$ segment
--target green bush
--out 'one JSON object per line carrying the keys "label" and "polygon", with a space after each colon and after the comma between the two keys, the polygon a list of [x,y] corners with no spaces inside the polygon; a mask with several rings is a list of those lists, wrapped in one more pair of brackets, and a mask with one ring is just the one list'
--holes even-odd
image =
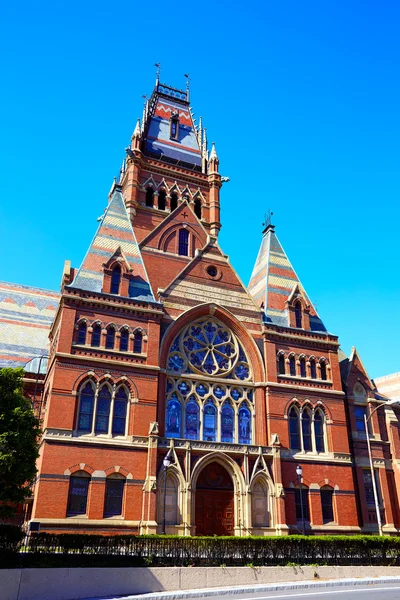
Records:
{"label": "green bush", "polygon": [[0,551],[10,551],[15,552],[18,550],[20,542],[23,540],[24,534],[19,527],[15,525],[5,524],[0,524]]}

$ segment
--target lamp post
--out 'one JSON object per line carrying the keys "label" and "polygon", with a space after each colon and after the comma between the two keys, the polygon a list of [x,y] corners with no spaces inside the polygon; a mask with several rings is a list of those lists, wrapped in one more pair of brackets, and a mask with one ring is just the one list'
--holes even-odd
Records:
{"label": "lamp post", "polygon": [[390,400],[386,402],[377,406],[367,417],[366,413],[364,414],[365,430],[367,442],[369,460],[372,483],[375,507],[378,527],[379,535],[383,536],[381,516],[379,505],[379,501],[378,496],[376,483],[374,473],[370,440],[370,437],[368,429],[368,423],[371,419],[372,415],[380,408],[383,406],[389,406],[400,403],[400,400]]}
{"label": "lamp post", "polygon": [[167,472],[168,468],[172,462],[170,457],[167,453],[163,460],[163,464],[165,469],[164,474],[165,475],[164,480],[164,485],[163,506],[162,528],[162,534],[165,535],[166,533],[166,500],[167,478]]}
{"label": "lamp post", "polygon": [[302,486],[302,469],[301,465],[298,464],[296,467],[296,472],[299,479],[300,500],[302,528],[303,535],[305,535],[305,530],[304,511],[303,507]]}

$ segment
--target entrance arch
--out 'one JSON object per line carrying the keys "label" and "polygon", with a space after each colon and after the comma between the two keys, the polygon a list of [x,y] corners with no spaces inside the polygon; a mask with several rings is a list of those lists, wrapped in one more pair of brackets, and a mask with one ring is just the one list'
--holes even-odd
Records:
{"label": "entrance arch", "polygon": [[213,461],[204,466],[197,479],[195,495],[195,517],[196,535],[234,535],[234,486],[233,481],[227,470],[219,462]]}

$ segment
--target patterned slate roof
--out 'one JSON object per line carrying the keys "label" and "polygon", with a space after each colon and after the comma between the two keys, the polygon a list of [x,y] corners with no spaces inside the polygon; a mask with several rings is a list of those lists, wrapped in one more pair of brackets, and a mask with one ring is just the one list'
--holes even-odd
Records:
{"label": "patterned slate roof", "polygon": [[265,321],[274,324],[288,327],[289,323],[287,311],[285,304],[297,284],[310,307],[310,325],[312,331],[327,331],[309,299],[302,285],[276,235],[273,226],[269,225],[264,234],[258,255],[248,287],[250,293],[257,304],[264,307]]}
{"label": "patterned slate roof", "polygon": [[[0,368],[9,367],[24,367],[33,358],[48,354],[49,346],[48,337],[50,328],[56,313],[59,304],[60,294],[56,292],[10,283],[0,282]],[[45,370],[46,361],[41,361],[41,373]],[[37,367],[38,359],[32,363],[36,365],[34,371]]]}
{"label": "patterned slate roof", "polygon": [[[190,111],[186,92],[158,84],[155,89],[149,104],[149,111],[145,125],[145,152],[187,163],[191,165],[201,166],[201,153],[195,128]],[[179,133],[177,141],[170,138],[170,119],[173,112],[179,113]]]}
{"label": "patterned slate roof", "polygon": [[66,287],[102,293],[103,283],[103,265],[109,261],[113,256],[121,252],[128,262],[133,273],[129,288],[129,297],[138,301],[156,302],[151,288],[139,248],[121,192],[117,189],[114,193],[86,255],[72,283]]}

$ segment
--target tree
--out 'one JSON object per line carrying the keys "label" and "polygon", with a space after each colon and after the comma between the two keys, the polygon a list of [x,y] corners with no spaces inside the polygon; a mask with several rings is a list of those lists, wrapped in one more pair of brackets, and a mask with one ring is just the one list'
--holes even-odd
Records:
{"label": "tree", "polygon": [[23,394],[23,369],[0,368],[0,516],[7,516],[13,513],[13,508],[30,495],[30,489],[37,471],[36,466],[36,460],[39,455],[39,438],[40,432],[39,421],[34,415],[30,401]]}

